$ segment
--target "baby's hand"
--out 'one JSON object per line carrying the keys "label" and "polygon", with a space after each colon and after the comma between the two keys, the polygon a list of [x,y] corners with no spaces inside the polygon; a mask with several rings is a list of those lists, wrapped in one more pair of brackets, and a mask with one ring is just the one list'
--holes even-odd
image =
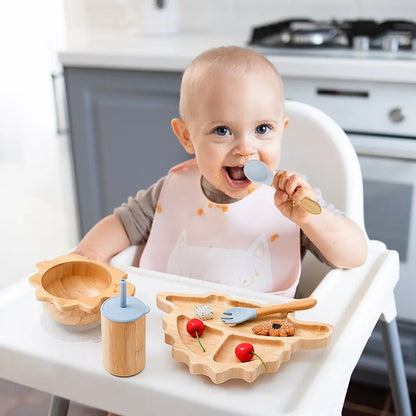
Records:
{"label": "baby's hand", "polygon": [[273,181],[273,186],[276,190],[274,198],[276,207],[288,218],[295,222],[296,224],[301,225],[309,219],[310,214],[299,205],[299,201],[306,196],[316,201],[316,192],[302,176],[289,171],[280,171],[275,174]]}

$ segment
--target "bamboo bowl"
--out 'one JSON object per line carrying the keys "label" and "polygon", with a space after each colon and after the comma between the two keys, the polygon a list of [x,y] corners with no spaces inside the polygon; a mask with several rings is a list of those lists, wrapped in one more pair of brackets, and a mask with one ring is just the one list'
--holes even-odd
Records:
{"label": "bamboo bowl", "polygon": [[[36,299],[42,302],[45,312],[56,321],[66,325],[77,326],[90,324],[100,320],[100,307],[105,300],[120,294],[120,280],[127,277],[126,273],[103,264],[95,262],[74,254],[69,254],[57,258],[51,261],[45,261],[36,265],[39,272],[29,277],[30,283],[37,288],[35,293]],[[127,283],[127,294],[130,296],[134,295],[135,289],[134,285]]]}

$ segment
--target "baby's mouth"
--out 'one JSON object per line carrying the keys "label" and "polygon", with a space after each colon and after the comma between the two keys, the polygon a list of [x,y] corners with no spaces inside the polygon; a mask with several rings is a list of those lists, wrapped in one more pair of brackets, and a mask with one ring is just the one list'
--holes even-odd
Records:
{"label": "baby's mouth", "polygon": [[244,173],[243,167],[241,166],[227,166],[226,169],[227,173],[230,178],[231,179],[235,181],[239,181],[247,179]]}
{"label": "baby's mouth", "polygon": [[235,186],[240,187],[245,186],[250,182],[245,175],[243,170],[243,166],[226,166],[225,169],[228,180],[229,183],[233,186]]}

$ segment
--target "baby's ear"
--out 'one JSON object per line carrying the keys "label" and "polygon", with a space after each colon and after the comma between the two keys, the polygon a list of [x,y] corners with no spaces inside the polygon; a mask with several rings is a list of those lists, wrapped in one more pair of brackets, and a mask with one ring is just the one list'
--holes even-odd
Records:
{"label": "baby's ear", "polygon": [[195,152],[190,136],[189,130],[187,128],[185,123],[182,119],[178,118],[174,118],[171,122],[172,129],[174,133],[177,137],[184,148],[189,154],[194,154]]}

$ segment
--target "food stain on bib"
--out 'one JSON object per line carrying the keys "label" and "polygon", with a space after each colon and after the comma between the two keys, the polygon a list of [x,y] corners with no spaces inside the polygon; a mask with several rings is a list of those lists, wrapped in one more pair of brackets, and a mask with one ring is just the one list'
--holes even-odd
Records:
{"label": "food stain on bib", "polygon": [[223,212],[227,212],[228,210],[228,206],[220,205],[216,205],[216,207],[222,209]]}
{"label": "food stain on bib", "polygon": [[270,241],[272,242],[276,240],[278,237],[279,239],[279,234],[274,234],[270,237]]}
{"label": "food stain on bib", "polygon": [[161,205],[157,205],[157,212],[160,213],[162,212],[162,208]]}
{"label": "food stain on bib", "polygon": [[203,214],[203,210],[204,209],[200,208],[198,209],[197,210],[197,215],[199,216]]}

